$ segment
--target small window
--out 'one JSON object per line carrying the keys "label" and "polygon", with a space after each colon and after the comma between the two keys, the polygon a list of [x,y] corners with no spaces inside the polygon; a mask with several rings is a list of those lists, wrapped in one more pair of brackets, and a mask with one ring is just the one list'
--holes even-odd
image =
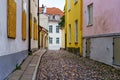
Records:
{"label": "small window", "polygon": [[88,26],[93,25],[93,3],[89,5],[88,6]]}
{"label": "small window", "polygon": [[34,18],[34,40],[38,40],[38,31],[37,24],[37,20],[38,19]]}
{"label": "small window", "polygon": [[56,44],[59,44],[59,38],[56,38]]}
{"label": "small window", "polygon": [[22,40],[26,40],[26,19],[27,21],[26,17],[25,6],[24,8],[25,3],[26,2],[22,1],[22,7],[23,5],[22,12]]}
{"label": "small window", "polygon": [[16,7],[17,9],[15,0],[8,0],[7,9],[8,7],[7,12],[8,12],[8,16],[7,19],[8,17],[7,24],[8,24],[7,31],[8,38],[10,38],[15,39],[16,37],[16,9],[17,11]]}
{"label": "small window", "polygon": [[76,4],[78,0],[74,0],[75,5]]}
{"label": "small window", "polygon": [[75,42],[78,42],[78,20],[75,20]]}
{"label": "small window", "polygon": [[53,42],[53,38],[51,37],[49,37],[49,44],[52,44]]}
{"label": "small window", "polygon": [[59,33],[59,26],[56,26],[56,33]]}
{"label": "small window", "polygon": [[71,32],[71,24],[69,24],[69,34],[68,32],[69,38],[69,42],[70,44],[72,39]]}
{"label": "small window", "polygon": [[52,33],[52,28],[53,28],[51,24],[49,27],[49,33]]}
{"label": "small window", "polygon": [[53,21],[55,19],[55,15],[53,15]]}
{"label": "small window", "polygon": [[71,5],[70,0],[68,0],[68,12],[71,8]]}

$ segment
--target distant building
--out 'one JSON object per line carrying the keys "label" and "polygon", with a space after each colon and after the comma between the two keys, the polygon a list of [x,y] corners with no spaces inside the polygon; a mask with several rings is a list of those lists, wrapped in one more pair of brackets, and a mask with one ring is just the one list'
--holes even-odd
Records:
{"label": "distant building", "polygon": [[46,11],[45,11],[48,16],[48,21],[49,19],[48,26],[48,49],[51,50],[59,50],[61,46],[61,31],[58,24],[61,20],[59,19],[63,16],[63,12],[59,9],[54,7],[52,8],[46,8]]}
{"label": "distant building", "polygon": [[83,0],[83,51],[84,57],[86,57],[105,63],[111,65],[120,65],[120,15],[119,17],[120,11],[120,0],[87,0]]}
{"label": "distant building", "polygon": [[40,25],[39,26],[41,30],[40,31],[40,47],[43,48],[47,49],[48,47],[48,15],[44,13],[42,15],[40,12],[39,16],[40,22],[39,23]]}

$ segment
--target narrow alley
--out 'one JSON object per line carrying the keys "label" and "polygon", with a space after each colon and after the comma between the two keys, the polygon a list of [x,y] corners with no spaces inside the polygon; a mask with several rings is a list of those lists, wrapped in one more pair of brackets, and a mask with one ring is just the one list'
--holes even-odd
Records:
{"label": "narrow alley", "polygon": [[41,62],[38,69],[37,79],[35,80],[120,80],[120,71],[114,68],[109,66],[102,63],[96,62],[98,61],[93,61],[93,60],[77,56],[72,53],[66,52],[68,51],[60,50],[58,51],[47,51],[47,53],[43,55]]}

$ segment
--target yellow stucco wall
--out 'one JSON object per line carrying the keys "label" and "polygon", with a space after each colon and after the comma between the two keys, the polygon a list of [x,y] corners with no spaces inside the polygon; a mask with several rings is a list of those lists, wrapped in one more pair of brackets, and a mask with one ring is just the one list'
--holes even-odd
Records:
{"label": "yellow stucco wall", "polygon": [[7,8],[8,12],[8,37],[10,38],[14,38],[15,40],[16,36],[16,2],[13,0],[7,0],[8,2],[7,1],[8,7],[7,5],[8,10]]}
{"label": "yellow stucco wall", "polygon": [[[74,0],[70,0],[70,6],[70,10],[68,10],[68,2],[69,0],[66,0],[65,9],[65,28],[66,26],[65,30],[66,28],[67,40],[67,47],[69,48],[70,47],[75,48],[79,48],[80,46],[80,55],[82,55],[82,0],[78,0],[77,3],[74,3]],[[75,20],[78,20],[78,42],[76,45],[75,42]],[[72,39],[70,44],[69,42],[69,33],[68,35],[69,31],[69,24],[71,24],[71,33]]]}
{"label": "yellow stucco wall", "polygon": [[62,48],[65,48],[65,27],[64,27],[60,30],[62,30]]}

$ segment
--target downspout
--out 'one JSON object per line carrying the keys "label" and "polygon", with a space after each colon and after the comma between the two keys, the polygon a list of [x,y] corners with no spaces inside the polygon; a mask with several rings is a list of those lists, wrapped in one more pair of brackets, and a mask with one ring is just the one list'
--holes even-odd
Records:
{"label": "downspout", "polygon": [[30,31],[30,13],[31,12],[30,8],[31,10],[30,5],[30,0],[28,2],[28,51],[31,52],[31,44]]}
{"label": "downspout", "polygon": [[38,18],[38,49],[40,49],[40,36],[39,25],[39,0],[38,1],[38,14],[37,12]]}

